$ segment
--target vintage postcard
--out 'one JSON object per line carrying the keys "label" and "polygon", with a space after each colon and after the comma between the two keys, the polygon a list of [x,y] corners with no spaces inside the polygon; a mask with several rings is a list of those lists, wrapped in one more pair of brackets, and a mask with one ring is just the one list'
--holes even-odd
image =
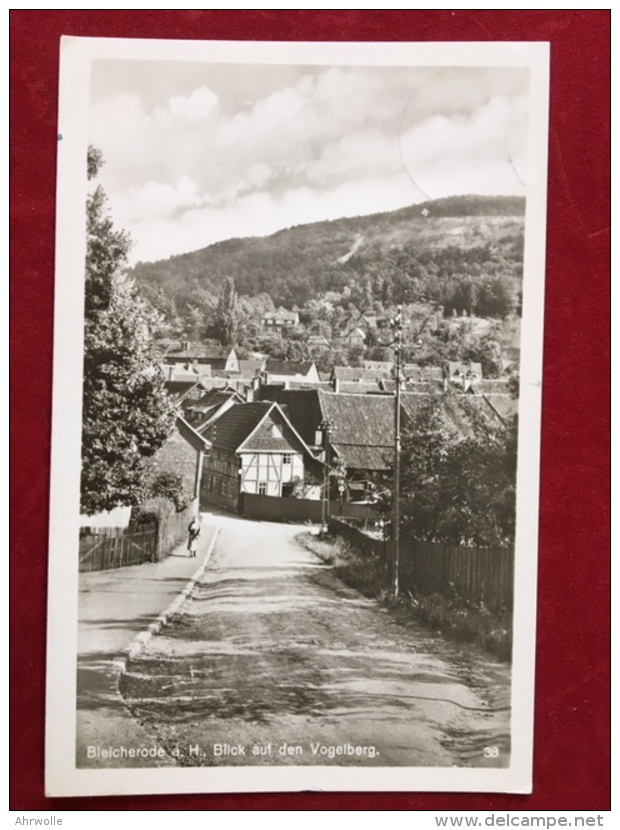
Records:
{"label": "vintage postcard", "polygon": [[534,660],[548,113],[548,43],[252,43],[65,38],[61,42],[53,434],[49,583],[46,787],[48,796],[251,791],[353,790],[530,792],[532,782]]}

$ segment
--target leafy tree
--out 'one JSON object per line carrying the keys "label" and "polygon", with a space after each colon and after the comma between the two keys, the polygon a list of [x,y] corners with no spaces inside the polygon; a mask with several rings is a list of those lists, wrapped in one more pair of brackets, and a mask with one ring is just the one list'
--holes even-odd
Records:
{"label": "leafy tree", "polygon": [[462,350],[461,359],[465,361],[479,362],[481,365],[484,378],[496,378],[500,376],[502,372],[502,355],[501,346],[497,339],[491,334],[487,334],[467,344]]}
{"label": "leafy tree", "polygon": [[[153,353],[152,329],[156,320],[146,303],[138,297],[134,284],[123,274],[130,243],[126,233],[114,229],[102,187],[97,187],[87,200],[87,249],[86,258],[81,503],[81,511],[88,515],[119,506],[139,504],[143,494],[146,462],[162,445],[172,430],[175,414],[172,402],[164,389],[164,380]],[[88,157],[88,171],[90,179],[96,174],[102,162],[100,155],[90,147]]]}
{"label": "leafy tree", "polygon": [[150,486],[150,495],[154,497],[163,497],[168,499],[173,502],[177,511],[181,511],[186,508],[188,501],[188,496],[186,492],[182,474],[171,472],[161,472],[155,478]]}
{"label": "leafy tree", "polygon": [[[430,541],[475,544],[485,546],[503,544],[514,538],[517,422],[515,418],[504,426],[487,418],[476,405],[464,397],[455,398],[450,394],[427,397],[420,405],[414,417],[403,432],[401,491],[401,515],[404,523],[416,537]],[[456,406],[460,409],[456,418],[450,416]],[[456,422],[466,425],[465,435],[462,427],[456,428]]]}
{"label": "leafy tree", "polygon": [[230,277],[226,277],[216,309],[215,322],[216,335],[222,346],[230,346],[235,344],[238,325],[237,302],[237,293],[235,287],[234,279]]}

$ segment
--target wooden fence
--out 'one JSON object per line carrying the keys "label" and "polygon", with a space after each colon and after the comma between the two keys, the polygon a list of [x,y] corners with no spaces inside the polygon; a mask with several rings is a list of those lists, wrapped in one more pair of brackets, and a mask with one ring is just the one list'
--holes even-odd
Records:
{"label": "wooden fence", "polygon": [[[401,538],[399,564],[399,582],[402,589],[408,590],[414,595],[441,594],[449,598],[456,596],[468,602],[483,602],[488,609],[496,613],[512,610],[514,589],[514,549],[506,547],[484,548],[427,542],[405,537]],[[384,587],[388,587],[393,561],[393,540],[376,538],[345,522],[335,519],[330,522],[330,531],[344,537],[364,555],[376,557],[383,561],[385,580]]]}
{"label": "wooden fence", "polygon": [[401,542],[400,559],[400,584],[414,594],[428,595],[438,593],[448,596],[457,596],[466,601],[476,603],[482,602],[492,612],[511,611],[513,606],[514,584],[514,549],[506,547],[483,548],[448,544],[432,543],[406,538]]}
{"label": "wooden fence", "polygon": [[[288,498],[242,493],[239,502],[239,511],[244,517],[268,521],[307,521],[319,524],[322,519],[322,502],[319,500]],[[330,515],[334,517],[347,517],[353,519],[377,519],[377,513],[370,505],[330,501]]]}
{"label": "wooden fence", "polygon": [[80,531],[79,552],[79,568],[80,572],[104,570],[162,560],[182,541],[186,538],[188,525],[196,514],[197,504],[195,499],[183,511],[160,514],[158,520],[150,524],[133,528],[98,527],[82,527]]}
{"label": "wooden fence", "polygon": [[129,533],[125,528],[114,528],[82,529],[90,531],[86,534],[81,534],[79,542],[79,572],[106,570],[130,565],[134,565],[157,560],[157,526]]}

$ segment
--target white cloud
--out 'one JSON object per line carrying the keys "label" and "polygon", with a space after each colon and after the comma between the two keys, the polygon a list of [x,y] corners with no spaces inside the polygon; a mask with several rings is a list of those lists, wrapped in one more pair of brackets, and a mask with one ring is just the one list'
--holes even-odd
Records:
{"label": "white cloud", "polygon": [[169,114],[172,116],[181,116],[193,120],[198,120],[206,118],[214,112],[218,104],[218,98],[211,90],[206,87],[202,87],[193,91],[188,97],[178,96],[171,99],[169,103]]}
{"label": "white cloud", "polygon": [[185,75],[184,94],[171,94],[172,82],[167,83],[168,95],[147,111],[140,96],[127,88],[102,97],[91,109],[91,139],[107,160],[99,179],[107,191],[117,222],[128,229],[136,243],[133,258],[151,259],[201,247],[223,238],[270,233],[282,227],[329,218],[388,210],[426,198],[461,192],[523,192],[527,98],[523,93],[526,75],[519,71],[353,68],[335,67],[289,75],[289,86],[271,87],[250,84],[255,99],[242,102],[241,87],[235,90],[237,104],[233,108],[223,86],[202,81],[189,91]]}

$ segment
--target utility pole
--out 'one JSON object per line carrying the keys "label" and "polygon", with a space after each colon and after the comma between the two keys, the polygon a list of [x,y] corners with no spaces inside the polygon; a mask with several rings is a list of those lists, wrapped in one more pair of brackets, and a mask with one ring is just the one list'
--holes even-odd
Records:
{"label": "utility pole", "polygon": [[401,445],[401,402],[402,364],[402,307],[398,306],[397,314],[392,321],[392,327],[394,331],[393,347],[395,358],[395,378],[396,382],[394,424],[394,480],[392,514],[392,540],[393,544],[392,563],[392,595],[395,600],[399,595],[400,538],[400,467]]}
{"label": "utility pole", "polygon": [[323,493],[321,517],[322,515],[322,525],[321,529],[322,533],[326,533],[328,528],[329,510],[330,469],[330,462],[329,453],[332,422],[327,416],[321,422],[321,428],[323,437],[324,457]]}

